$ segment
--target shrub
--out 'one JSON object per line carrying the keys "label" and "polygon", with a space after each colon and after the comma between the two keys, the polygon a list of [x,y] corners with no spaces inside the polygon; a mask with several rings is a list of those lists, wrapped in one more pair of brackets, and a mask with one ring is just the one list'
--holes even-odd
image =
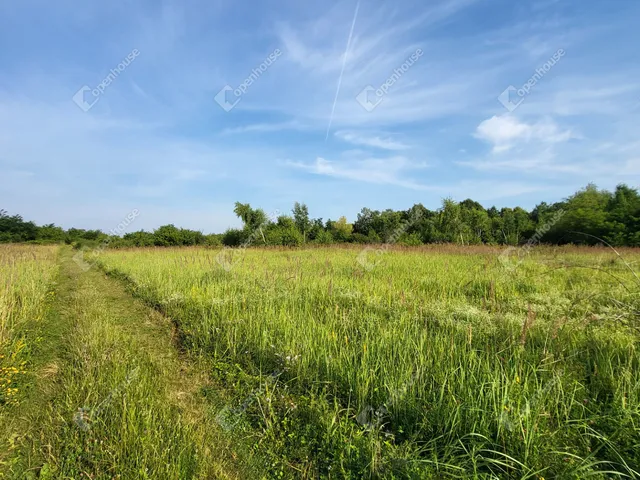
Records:
{"label": "shrub", "polygon": [[266,243],[273,246],[282,245],[282,228],[271,225],[265,233]]}
{"label": "shrub", "polygon": [[172,224],[159,227],[154,233],[154,241],[156,246],[174,246],[180,244],[180,233],[179,229]]}
{"label": "shrub", "polygon": [[230,228],[223,233],[222,240],[222,244],[226,246],[232,247],[236,247],[241,245],[245,238],[245,231],[238,229],[232,229]]}
{"label": "shrub", "polygon": [[320,230],[317,234],[315,239],[314,242],[320,244],[332,244],[333,242],[333,237],[331,233],[325,230]]}
{"label": "shrub", "polygon": [[353,233],[351,236],[351,241],[354,243],[361,243],[359,244],[371,243],[368,237],[360,233]]}
{"label": "shrub", "polygon": [[382,243],[381,239],[377,232],[375,230],[371,229],[368,233],[367,238],[368,243]]}
{"label": "shrub", "polygon": [[297,229],[294,224],[284,226],[274,226],[269,229],[266,234],[267,244],[277,246],[300,246],[303,242],[303,236]]}
{"label": "shrub", "polygon": [[406,234],[402,235],[398,242],[400,245],[407,246],[418,246],[423,244],[420,237],[417,233],[413,233],[409,234]]}
{"label": "shrub", "polygon": [[204,235],[204,245],[209,246],[221,246],[222,244],[222,235],[214,234]]}
{"label": "shrub", "polygon": [[290,226],[282,229],[282,246],[298,246],[302,245],[303,241],[303,236],[295,226],[294,224]]}

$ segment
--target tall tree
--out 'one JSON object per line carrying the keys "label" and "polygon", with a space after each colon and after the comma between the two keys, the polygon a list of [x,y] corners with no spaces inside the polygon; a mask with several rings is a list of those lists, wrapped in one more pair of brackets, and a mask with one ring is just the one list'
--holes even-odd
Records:
{"label": "tall tree", "polygon": [[566,200],[566,212],[558,224],[558,228],[563,232],[564,242],[595,244],[600,242],[594,237],[603,238],[609,233],[607,227],[607,213],[606,209],[610,202],[612,197],[610,192],[603,190],[598,190],[595,185],[589,184],[586,188],[579,191]]}
{"label": "tall tree", "polygon": [[258,231],[264,243],[266,243],[266,239],[263,232],[263,227],[267,225],[268,221],[268,217],[262,209],[253,209],[248,202],[246,205],[236,201],[235,205],[234,212],[243,222],[246,235],[251,235]]}
{"label": "tall tree", "polygon": [[306,237],[307,233],[311,227],[311,222],[309,218],[309,214],[308,209],[306,205],[295,202],[292,212],[294,217],[294,221],[296,226],[302,235],[303,237],[303,242],[306,242]]}

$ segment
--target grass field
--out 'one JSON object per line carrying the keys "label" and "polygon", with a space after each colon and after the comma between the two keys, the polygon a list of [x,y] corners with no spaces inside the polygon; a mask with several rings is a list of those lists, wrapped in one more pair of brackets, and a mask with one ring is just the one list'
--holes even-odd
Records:
{"label": "grass field", "polygon": [[96,267],[84,272],[72,261],[69,249],[10,246],[0,248],[0,336],[2,352],[0,390],[0,446],[0,478],[547,478],[638,478],[640,469],[640,356],[638,351],[640,288],[635,272],[640,253],[631,249],[620,252],[624,260],[608,249],[536,248],[521,263],[501,261],[499,248],[439,246],[369,251],[364,262],[360,248],[327,248],[292,250],[138,249],[101,251],[95,258],[108,279]]}
{"label": "grass field", "polygon": [[[222,423],[237,422],[233,429],[266,458],[270,476],[329,475],[339,478],[369,476],[435,478],[446,476],[490,475],[518,478],[582,478],[603,470],[633,477],[640,468],[640,374],[636,332],[627,323],[637,320],[638,280],[613,252],[602,249],[542,249],[511,270],[498,262],[498,249],[442,247],[386,252],[371,269],[358,264],[358,249],[338,249],[247,251],[222,262],[216,250],[136,250],[107,253],[101,258],[105,269],[129,280],[132,290],[176,320],[184,349],[209,359],[213,376],[230,391],[226,406],[220,404]],[[638,254],[626,253],[628,262],[638,261]]]}

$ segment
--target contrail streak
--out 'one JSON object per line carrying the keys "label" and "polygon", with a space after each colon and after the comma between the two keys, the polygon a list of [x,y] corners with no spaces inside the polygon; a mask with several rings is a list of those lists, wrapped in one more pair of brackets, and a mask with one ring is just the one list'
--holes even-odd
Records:
{"label": "contrail streak", "polygon": [[356,6],[347,44],[344,55],[343,60],[341,71],[338,82],[336,93],[333,104],[330,118],[326,133],[325,142],[328,138],[333,119],[335,108],[339,94],[343,75],[347,60],[349,50],[357,17],[358,12],[359,8],[359,0]]}

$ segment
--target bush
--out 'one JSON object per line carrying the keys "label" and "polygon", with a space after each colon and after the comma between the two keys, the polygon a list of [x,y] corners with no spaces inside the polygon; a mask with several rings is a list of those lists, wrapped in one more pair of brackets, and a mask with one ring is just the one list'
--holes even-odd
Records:
{"label": "bush", "polygon": [[405,234],[401,236],[398,243],[401,245],[406,246],[418,246],[423,244],[423,243],[420,237],[417,233],[412,233],[410,234]]}
{"label": "bush", "polygon": [[212,247],[222,246],[222,235],[216,234],[210,234],[204,236],[204,242],[203,242],[205,246],[214,246]]}
{"label": "bush", "polygon": [[360,233],[353,233],[351,236],[351,240],[353,243],[357,243],[362,244],[371,243],[368,237]]}
{"label": "bush", "polygon": [[368,232],[367,238],[369,243],[374,243],[374,244],[378,243],[382,243],[382,241],[380,237],[376,231],[372,229]]}
{"label": "bush", "polygon": [[332,244],[333,242],[333,237],[331,233],[325,230],[320,230],[316,236],[314,242],[318,244]]}
{"label": "bush", "polygon": [[294,225],[287,227],[282,229],[282,246],[298,246],[302,245],[304,241],[303,236]]}
{"label": "bush", "polygon": [[180,230],[171,224],[162,226],[155,230],[154,235],[154,242],[156,246],[174,246],[180,244]]}
{"label": "bush", "polygon": [[268,245],[281,246],[300,246],[303,242],[303,236],[294,225],[290,225],[286,226],[273,226],[267,231],[265,237]]}
{"label": "bush", "polygon": [[245,238],[245,231],[238,229],[227,229],[222,236],[222,243],[224,246],[235,247],[240,246],[243,242]]}
{"label": "bush", "polygon": [[282,245],[282,229],[274,226],[270,226],[265,233],[266,243],[273,246]]}
{"label": "bush", "polygon": [[155,237],[153,233],[144,231],[138,231],[136,232],[128,233],[123,236],[123,240],[127,242],[128,246],[145,247],[149,247],[155,245]]}

